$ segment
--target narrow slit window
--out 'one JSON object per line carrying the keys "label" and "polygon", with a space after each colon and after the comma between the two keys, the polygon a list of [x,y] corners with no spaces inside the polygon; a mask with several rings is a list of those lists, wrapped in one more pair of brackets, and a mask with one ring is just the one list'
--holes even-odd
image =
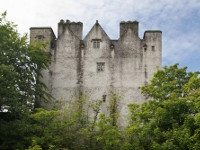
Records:
{"label": "narrow slit window", "polygon": [[106,95],[103,95],[102,100],[103,98],[103,102],[106,102]]}
{"label": "narrow slit window", "polygon": [[147,45],[145,43],[143,47],[145,52],[146,52],[147,48]]}
{"label": "narrow slit window", "polygon": [[152,51],[155,51],[155,46],[152,46]]}
{"label": "narrow slit window", "polygon": [[55,49],[55,44],[52,40],[51,45],[52,50],[54,47]]}

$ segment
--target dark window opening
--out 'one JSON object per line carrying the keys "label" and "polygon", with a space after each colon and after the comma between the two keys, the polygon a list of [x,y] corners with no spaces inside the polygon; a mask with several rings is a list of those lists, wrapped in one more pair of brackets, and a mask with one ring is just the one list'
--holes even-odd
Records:
{"label": "dark window opening", "polygon": [[83,92],[80,92],[80,96],[83,96]]}
{"label": "dark window opening", "polygon": [[84,48],[85,47],[84,44],[81,44],[81,48]]}
{"label": "dark window opening", "polygon": [[114,49],[114,45],[112,43],[110,46],[110,49]]}
{"label": "dark window opening", "polygon": [[98,63],[97,64],[97,72],[103,72],[105,69],[105,63],[104,62],[100,62]]}
{"label": "dark window opening", "polygon": [[145,43],[143,47],[144,49],[145,52],[147,49],[147,45]]}
{"label": "dark window opening", "polygon": [[155,46],[152,46],[152,51],[154,51],[155,50]]}
{"label": "dark window opening", "polygon": [[52,50],[54,47],[55,49],[55,44],[52,40],[51,45]]}
{"label": "dark window opening", "polygon": [[37,41],[40,42],[44,40],[44,36],[42,35],[38,35],[34,38],[37,38]]}
{"label": "dark window opening", "polygon": [[106,96],[108,95],[103,95],[102,99],[103,97],[103,102],[106,102]]}

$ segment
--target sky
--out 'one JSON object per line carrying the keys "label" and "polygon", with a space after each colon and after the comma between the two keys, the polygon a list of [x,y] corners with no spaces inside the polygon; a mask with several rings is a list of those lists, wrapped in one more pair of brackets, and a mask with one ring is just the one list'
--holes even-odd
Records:
{"label": "sky", "polygon": [[167,66],[179,63],[180,67],[188,66],[188,71],[200,71],[200,0],[0,0],[0,14],[7,10],[7,19],[18,25],[18,30],[21,35],[29,33],[29,27],[51,27],[57,36],[57,24],[61,19],[74,21],[76,22],[81,21],[83,24],[83,38],[94,25],[97,19],[111,39],[119,39],[119,23],[122,21],[132,21],[137,20],[139,23],[139,35],[142,40],[145,29],[146,30],[162,30],[162,66],[168,65]]}

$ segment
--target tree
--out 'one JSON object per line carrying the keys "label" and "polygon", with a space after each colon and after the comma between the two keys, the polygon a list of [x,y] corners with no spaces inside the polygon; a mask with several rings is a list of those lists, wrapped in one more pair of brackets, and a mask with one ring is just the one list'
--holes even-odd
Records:
{"label": "tree", "polygon": [[[63,148],[72,149],[88,149],[90,146],[90,137],[93,133],[94,127],[96,124],[96,117],[89,122],[88,110],[93,109],[90,111],[95,111],[98,116],[99,107],[101,103],[96,104],[87,102],[85,96],[81,96],[80,98],[76,98],[69,102],[62,102],[58,103],[58,108],[55,108],[55,110],[45,110],[41,108],[37,108],[34,113],[30,115],[32,127],[32,131],[33,135],[32,137],[32,141],[36,141],[37,145],[41,146],[43,149],[47,149],[51,147],[54,147],[58,149],[65,149]],[[59,105],[63,105],[61,109]]]}
{"label": "tree", "polygon": [[200,147],[199,140],[200,136],[199,132],[200,130],[199,126],[200,102],[200,81],[199,72],[186,72],[187,67],[182,68],[178,68],[178,64],[168,67],[164,67],[164,69],[157,72],[154,76],[149,85],[143,87],[142,91],[150,100],[144,103],[140,106],[135,104],[130,104],[129,106],[131,113],[131,124],[127,129],[129,144],[135,149],[199,149]]}
{"label": "tree", "polygon": [[123,137],[122,133],[116,124],[117,120],[117,107],[119,99],[117,95],[112,92],[110,99],[110,105],[109,109],[111,113],[107,118],[104,114],[100,114],[100,110],[102,102],[102,100],[94,101],[89,101],[89,98],[85,95],[68,102],[61,102],[60,105],[62,105],[62,109],[56,108],[59,110],[46,110],[39,108],[36,109],[34,113],[30,115],[33,135],[31,140],[35,141],[30,148],[35,147],[35,145],[45,149],[52,147],[59,149],[65,149],[63,148],[72,149],[93,149],[91,150],[100,149],[122,149]]}
{"label": "tree", "polygon": [[40,95],[40,100],[42,100],[45,95],[45,85],[38,80],[41,75],[41,70],[47,68],[50,61],[46,54],[43,50],[44,46],[42,43],[35,45],[29,45],[27,41],[27,35],[20,37],[17,31],[16,27],[13,23],[6,20],[6,12],[1,15],[0,20],[0,85],[0,117],[1,115],[0,124],[0,149],[14,149],[18,148],[23,149],[24,141],[26,141],[23,136],[28,130],[28,124],[26,124],[28,118],[28,114],[32,111],[34,107],[36,102],[38,101],[37,96]]}

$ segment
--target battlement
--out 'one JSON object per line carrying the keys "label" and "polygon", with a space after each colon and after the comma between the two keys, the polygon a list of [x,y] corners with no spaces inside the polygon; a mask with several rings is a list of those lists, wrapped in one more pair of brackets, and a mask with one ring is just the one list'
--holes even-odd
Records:
{"label": "battlement", "polygon": [[60,24],[84,24],[81,22],[73,22],[75,21],[71,22],[70,20],[67,19],[65,22],[62,18],[59,23]]}
{"label": "battlement", "polygon": [[125,21],[120,22],[120,37],[122,37],[127,31],[129,29],[133,30],[135,35],[138,36],[139,24],[139,22],[135,20],[136,21],[129,21],[125,22]]}
{"label": "battlement", "polygon": [[155,39],[160,40],[161,40],[162,32],[163,31],[157,30],[146,30],[144,33],[143,39],[146,41],[149,40],[157,40]]}
{"label": "battlement", "polygon": [[31,27],[30,30],[32,32],[37,32],[38,31],[42,33],[43,32],[45,32],[50,31],[53,35],[54,38],[56,38],[56,34],[55,36],[53,29],[50,27]]}
{"label": "battlement", "polygon": [[66,28],[67,28],[71,30],[73,34],[79,38],[80,40],[82,39],[83,27],[83,23],[81,22],[72,22],[69,20],[64,21],[62,18],[58,24],[58,37],[63,34]]}

